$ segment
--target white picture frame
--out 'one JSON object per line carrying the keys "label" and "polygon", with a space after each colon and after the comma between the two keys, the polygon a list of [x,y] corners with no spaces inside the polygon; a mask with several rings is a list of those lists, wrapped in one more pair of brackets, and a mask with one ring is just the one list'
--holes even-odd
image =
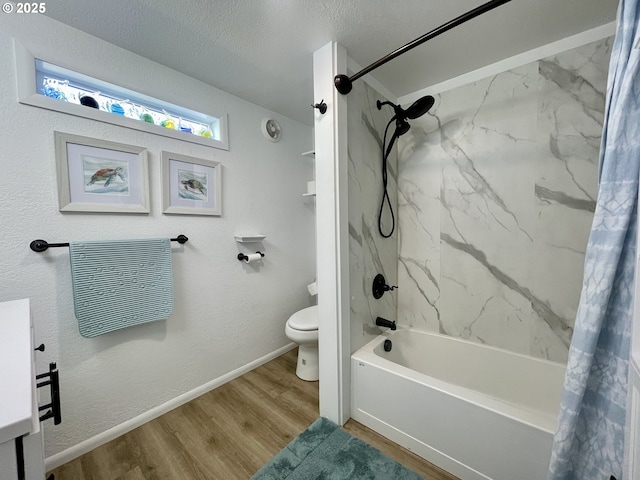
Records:
{"label": "white picture frame", "polygon": [[165,151],[161,151],[163,186],[163,214],[172,214],[218,216],[222,215],[221,200],[221,164],[216,161],[203,159]]}
{"label": "white picture frame", "polygon": [[146,148],[54,131],[59,208],[61,212],[135,213],[148,214],[150,210],[149,192],[148,153]]}

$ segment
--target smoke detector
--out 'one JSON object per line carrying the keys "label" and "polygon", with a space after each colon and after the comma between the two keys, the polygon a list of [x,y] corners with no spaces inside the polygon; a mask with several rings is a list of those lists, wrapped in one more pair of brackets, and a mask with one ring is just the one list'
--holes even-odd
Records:
{"label": "smoke detector", "polygon": [[274,142],[278,142],[281,138],[282,134],[282,130],[280,124],[276,120],[272,119],[265,118],[262,122],[262,127],[261,129],[263,134],[269,141]]}

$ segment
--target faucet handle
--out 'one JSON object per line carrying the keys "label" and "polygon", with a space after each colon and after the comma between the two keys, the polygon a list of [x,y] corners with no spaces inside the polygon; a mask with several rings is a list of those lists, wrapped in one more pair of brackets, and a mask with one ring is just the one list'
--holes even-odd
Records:
{"label": "faucet handle", "polygon": [[374,278],[372,288],[372,292],[375,299],[381,298],[386,291],[391,291],[399,287],[397,286],[390,286],[386,284],[386,280],[382,274],[377,274]]}

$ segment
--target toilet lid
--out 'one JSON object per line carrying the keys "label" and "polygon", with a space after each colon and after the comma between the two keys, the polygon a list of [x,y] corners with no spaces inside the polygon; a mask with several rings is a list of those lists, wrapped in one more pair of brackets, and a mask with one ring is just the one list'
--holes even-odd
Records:
{"label": "toilet lid", "polygon": [[289,318],[288,323],[291,328],[296,330],[305,331],[318,330],[318,321],[317,304],[303,309],[295,313]]}

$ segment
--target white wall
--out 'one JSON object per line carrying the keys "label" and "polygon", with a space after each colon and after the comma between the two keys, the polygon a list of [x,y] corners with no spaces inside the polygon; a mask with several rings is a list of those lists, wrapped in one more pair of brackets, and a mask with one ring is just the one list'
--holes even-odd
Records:
{"label": "white wall", "polygon": [[[46,353],[37,353],[38,369],[44,371],[49,361],[56,361],[61,372],[62,425],[45,424],[46,456],[57,454],[287,345],[283,326],[291,313],[312,303],[304,286],[315,279],[314,242],[314,205],[301,196],[313,174],[313,163],[299,154],[312,148],[312,129],[278,115],[40,15],[4,15],[0,17],[0,71],[1,151],[0,223],[2,229],[0,301],[31,297],[37,343],[46,343]],[[167,321],[145,324],[89,339],[79,335],[73,309],[68,250],[60,247],[38,255],[27,247],[32,240],[41,238],[53,243],[79,239],[108,239],[186,235],[191,239],[183,248],[173,245],[175,311]],[[229,112],[229,152],[37,108],[18,104],[12,50],[12,35],[34,54],[49,60],[75,58],[107,80],[203,112],[210,108]],[[62,214],[58,212],[53,130],[147,147],[150,153],[150,215],[88,214]],[[161,181],[159,163],[161,150],[221,161],[223,168],[223,217],[167,216],[161,212]],[[238,263],[234,233],[265,233],[263,267]],[[280,143],[269,143],[260,133],[260,122],[267,115],[277,119],[284,129]]]}

